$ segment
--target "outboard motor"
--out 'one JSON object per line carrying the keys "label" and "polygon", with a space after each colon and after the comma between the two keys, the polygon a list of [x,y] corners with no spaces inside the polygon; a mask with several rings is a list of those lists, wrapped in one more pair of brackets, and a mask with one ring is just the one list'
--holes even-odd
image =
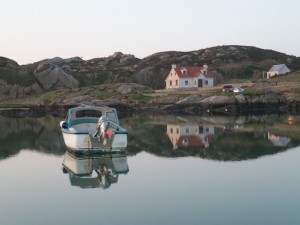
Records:
{"label": "outboard motor", "polygon": [[100,138],[101,141],[104,141],[106,137],[106,133],[109,125],[109,118],[105,116],[101,116],[98,121],[98,131]]}

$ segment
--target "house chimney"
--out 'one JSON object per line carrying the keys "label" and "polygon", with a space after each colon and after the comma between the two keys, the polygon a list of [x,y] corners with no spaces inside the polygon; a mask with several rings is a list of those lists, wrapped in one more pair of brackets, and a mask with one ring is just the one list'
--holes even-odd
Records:
{"label": "house chimney", "polygon": [[172,64],[172,69],[176,69],[176,64]]}
{"label": "house chimney", "polygon": [[208,71],[208,66],[209,65],[205,64],[204,63],[203,68],[201,71],[202,72],[205,77]]}

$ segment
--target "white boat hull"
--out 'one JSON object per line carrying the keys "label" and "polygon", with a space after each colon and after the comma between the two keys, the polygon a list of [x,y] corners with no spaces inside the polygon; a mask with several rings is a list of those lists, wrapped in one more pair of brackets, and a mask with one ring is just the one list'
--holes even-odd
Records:
{"label": "white boat hull", "polygon": [[127,134],[114,134],[111,138],[110,140],[105,143],[99,142],[99,141],[98,137],[93,137],[93,135],[88,133],[84,134],[85,133],[72,133],[66,132],[62,132],[65,144],[69,149],[82,151],[85,150],[107,150],[120,151],[125,148],[127,147]]}
{"label": "white boat hull", "polygon": [[113,138],[112,141],[112,148],[125,148],[127,145],[127,134],[114,134],[112,138]]}

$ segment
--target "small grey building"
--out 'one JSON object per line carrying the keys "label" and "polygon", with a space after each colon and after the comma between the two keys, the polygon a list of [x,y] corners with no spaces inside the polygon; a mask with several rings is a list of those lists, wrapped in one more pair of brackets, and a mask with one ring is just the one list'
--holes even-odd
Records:
{"label": "small grey building", "polygon": [[267,79],[269,79],[275,76],[288,73],[292,71],[284,64],[279,64],[277,65],[273,65],[269,71],[267,73]]}

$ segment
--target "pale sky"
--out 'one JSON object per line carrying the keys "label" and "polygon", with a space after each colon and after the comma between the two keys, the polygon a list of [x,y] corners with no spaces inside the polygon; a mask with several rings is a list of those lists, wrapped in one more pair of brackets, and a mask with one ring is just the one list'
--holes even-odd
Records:
{"label": "pale sky", "polygon": [[58,57],[67,58],[78,56],[85,60],[102,57],[107,57],[118,51],[128,54],[133,54],[140,59],[157,52],[168,51],[191,51],[221,45],[242,45],[253,46],[265,49],[269,49],[300,57],[300,0],[281,1],[277,0],[159,0],[55,0],[48,1],[40,0],[0,0],[0,55],[17,61],[20,65],[39,61],[48,58]]}

